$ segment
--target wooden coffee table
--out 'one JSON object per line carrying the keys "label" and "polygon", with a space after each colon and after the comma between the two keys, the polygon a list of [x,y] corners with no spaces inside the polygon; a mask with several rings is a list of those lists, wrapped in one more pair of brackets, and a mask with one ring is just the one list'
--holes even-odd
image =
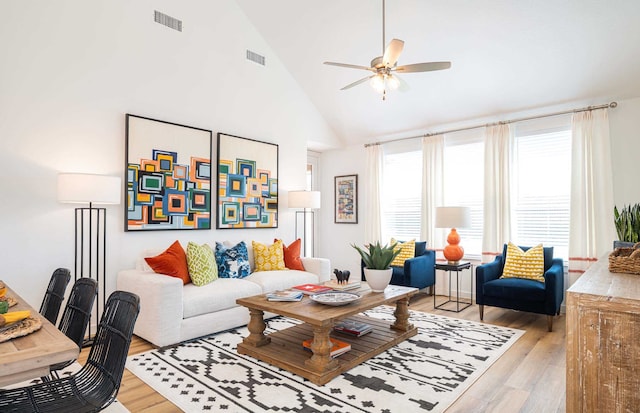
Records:
{"label": "wooden coffee table", "polygon": [[[408,338],[417,334],[417,328],[409,323],[408,301],[418,290],[414,288],[390,285],[383,293],[373,293],[364,283],[362,289],[355,291],[362,296],[358,301],[342,306],[332,306],[316,303],[306,296],[300,302],[272,302],[267,300],[264,294],[235,300],[237,303],[248,308],[250,312],[249,335],[237,347],[238,353],[248,355],[306,378],[315,384],[322,385],[344,372],[382,352]],[[372,332],[360,337],[355,337],[333,332],[332,327],[336,322],[348,318],[367,323],[373,326]],[[297,319],[304,323],[267,335],[263,334],[266,327],[263,316],[265,311]],[[368,317],[357,316],[357,314],[380,305],[396,303],[395,323]],[[351,344],[351,350],[335,358],[330,357],[330,336]],[[302,341],[314,337],[310,353],[302,347]]]}

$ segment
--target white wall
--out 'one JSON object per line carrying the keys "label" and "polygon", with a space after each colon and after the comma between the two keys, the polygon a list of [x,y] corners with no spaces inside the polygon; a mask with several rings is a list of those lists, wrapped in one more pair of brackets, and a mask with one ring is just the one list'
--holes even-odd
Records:
{"label": "white wall", "polygon": [[[640,174],[638,170],[640,163],[640,98],[618,101],[618,108],[609,109],[610,129],[613,163],[613,180],[614,200],[617,205],[640,203]],[[362,243],[364,239],[364,217],[360,213],[358,225],[334,224],[332,215],[326,215],[327,211],[332,214],[333,196],[323,199],[322,224],[320,231],[320,255],[330,257],[334,268],[357,270],[359,275],[359,256],[348,244],[355,242]],[[359,174],[359,182],[365,182],[365,150],[363,144],[335,150],[324,152],[321,157],[322,171],[322,189],[325,194],[333,190],[333,176],[343,174]],[[561,107],[540,108],[524,113],[505,114],[499,119],[485,119],[471,120],[463,124],[437,126],[430,129],[433,131],[444,130],[455,127],[476,125],[499,120],[513,119],[525,116],[531,116],[606,102],[606,99],[596,102],[577,102],[566,104]],[[366,188],[361,185],[359,189],[359,200],[365,199]],[[463,285],[463,293],[467,296],[469,287],[466,273]],[[414,136],[425,132],[410,132],[404,136]],[[363,210],[361,200],[359,212]]]}
{"label": "white wall", "polygon": [[[124,205],[108,207],[107,292],[114,290],[116,271],[133,266],[137,255],[144,248],[166,248],[173,240],[204,242],[250,240],[269,242],[276,236],[290,242],[294,236],[293,215],[286,207],[287,190],[304,188],[307,140],[336,145],[336,136],[232,0],[193,0],[188,2],[137,0],[86,1],[82,0],[1,2],[0,9],[3,20],[0,30],[0,161],[3,173],[0,209],[1,278],[35,306],[39,305],[51,273],[57,267],[73,268],[73,206],[56,202],[56,177],[58,172],[86,172],[124,176],[125,114],[129,113],[212,130],[250,138],[279,144],[280,211],[279,228],[251,230],[171,231],[124,233]],[[153,21],[154,9],[183,20],[183,33],[174,31]],[[265,55],[267,66],[263,67],[245,60],[246,48]]]}

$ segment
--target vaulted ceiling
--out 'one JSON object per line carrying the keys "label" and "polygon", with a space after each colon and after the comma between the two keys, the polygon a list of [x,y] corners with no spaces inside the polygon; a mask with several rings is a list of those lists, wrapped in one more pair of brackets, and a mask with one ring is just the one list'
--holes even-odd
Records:
{"label": "vaulted ceiling", "polygon": [[322,65],[325,60],[368,66],[372,58],[382,55],[382,0],[325,0],[321,1],[279,0],[236,0],[243,11],[343,142],[349,144],[368,142],[386,137],[425,131],[435,126],[552,106],[570,102],[603,103],[603,99],[622,99],[640,96],[640,1],[636,0],[386,0],[386,44],[394,37],[406,42],[398,65],[432,61],[452,61],[451,70],[406,74],[401,77],[410,86],[407,92],[392,91],[384,102],[367,82],[342,92],[340,88],[368,75],[367,71]]}

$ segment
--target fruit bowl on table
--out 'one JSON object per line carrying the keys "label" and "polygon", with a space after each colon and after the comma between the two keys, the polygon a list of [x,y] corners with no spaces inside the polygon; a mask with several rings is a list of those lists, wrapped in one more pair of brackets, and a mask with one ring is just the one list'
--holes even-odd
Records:
{"label": "fruit bowl on table", "polygon": [[361,298],[359,294],[348,292],[333,291],[329,292],[310,295],[310,299],[318,303],[327,305],[336,306],[346,305],[356,301]]}

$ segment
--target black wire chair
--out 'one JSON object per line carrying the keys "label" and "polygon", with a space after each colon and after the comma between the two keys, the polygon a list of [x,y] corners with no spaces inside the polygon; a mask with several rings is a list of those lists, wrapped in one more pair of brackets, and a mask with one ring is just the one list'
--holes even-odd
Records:
{"label": "black wire chair", "polygon": [[71,276],[70,271],[65,268],[58,268],[53,272],[40,309],[38,312],[54,325],[56,324],[61,305],[64,299],[64,295]]}
{"label": "black wire chair", "polygon": [[[58,327],[60,331],[77,344],[80,349],[82,348],[86,330],[91,318],[91,313],[98,290],[98,284],[96,280],[84,277],[75,281],[60,320]],[[72,364],[75,360],[67,361],[50,366],[50,376],[41,378],[44,380],[60,378],[56,372]]]}
{"label": "black wire chair", "polygon": [[0,411],[17,413],[28,412],[96,412],[105,408],[115,400],[121,381],[134,327],[140,308],[139,297],[131,292],[116,291],[109,296],[97,330],[94,342],[85,365],[74,375],[15,389],[0,390]]}

